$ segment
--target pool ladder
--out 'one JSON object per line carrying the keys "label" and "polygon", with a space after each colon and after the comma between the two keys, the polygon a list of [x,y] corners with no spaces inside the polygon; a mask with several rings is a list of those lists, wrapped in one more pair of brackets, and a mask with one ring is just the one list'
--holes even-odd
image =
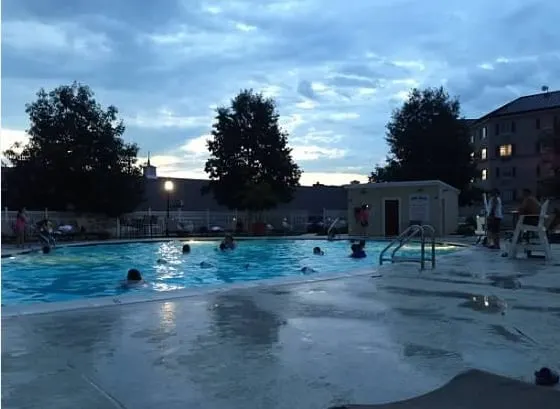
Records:
{"label": "pool ladder", "polygon": [[[423,225],[415,224],[410,226],[397,237],[390,242],[381,252],[379,258],[379,264],[383,266],[383,262],[390,261],[391,263],[400,262],[419,262],[421,271],[425,269],[426,260],[427,260],[425,247],[427,239],[430,239],[431,247],[431,261],[432,269],[434,269],[436,264],[435,257],[435,230],[433,226],[429,225]],[[416,257],[408,257],[404,256],[400,257],[396,255],[397,251],[401,249],[406,244],[416,237],[420,237],[421,249],[420,258]],[[391,250],[390,256],[385,255]]]}

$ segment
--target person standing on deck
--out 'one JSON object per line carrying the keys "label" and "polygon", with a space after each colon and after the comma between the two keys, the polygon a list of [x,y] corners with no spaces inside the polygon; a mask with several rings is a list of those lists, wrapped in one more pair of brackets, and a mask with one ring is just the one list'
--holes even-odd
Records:
{"label": "person standing on deck", "polygon": [[362,234],[363,236],[367,236],[367,231],[369,224],[369,206],[365,204],[363,204],[358,215],[359,223],[362,228]]}
{"label": "person standing on deck", "polygon": [[27,217],[26,208],[22,208],[17,214],[14,228],[16,235],[16,243],[17,247],[24,247],[25,239],[25,232],[28,218]]}
{"label": "person standing on deck", "polygon": [[503,218],[503,213],[502,202],[500,197],[500,193],[498,189],[493,189],[490,201],[490,207],[487,224],[488,228],[488,234],[490,242],[490,249],[500,249],[500,230],[501,222]]}

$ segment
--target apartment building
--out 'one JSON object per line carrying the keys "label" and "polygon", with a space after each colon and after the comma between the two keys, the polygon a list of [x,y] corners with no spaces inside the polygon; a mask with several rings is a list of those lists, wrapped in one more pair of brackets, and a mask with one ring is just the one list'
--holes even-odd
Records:
{"label": "apartment building", "polygon": [[560,91],[547,92],[518,98],[474,121],[470,125],[473,151],[472,155],[477,165],[479,176],[475,181],[476,185],[486,191],[497,187],[501,192],[503,202],[510,202],[518,200],[522,189],[528,188],[537,193],[540,180],[554,175],[555,171],[560,165]]}

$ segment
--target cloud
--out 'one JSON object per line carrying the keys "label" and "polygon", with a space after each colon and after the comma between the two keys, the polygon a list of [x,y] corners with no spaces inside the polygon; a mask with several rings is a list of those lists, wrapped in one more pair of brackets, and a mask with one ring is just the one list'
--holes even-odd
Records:
{"label": "cloud", "polygon": [[11,148],[15,143],[19,143],[23,145],[27,144],[29,141],[29,136],[25,131],[10,129],[1,128],[0,131],[0,151],[3,152]]}
{"label": "cloud", "polygon": [[307,180],[313,174],[327,182],[341,175],[366,175],[386,154],[385,127],[392,110],[404,102],[411,88],[446,85],[451,95],[459,95],[465,116],[479,116],[518,96],[539,91],[544,84],[552,90],[560,88],[560,31],[555,30],[560,3],[549,0],[534,1],[508,0],[498,3],[476,0],[462,3],[433,0],[426,2],[356,0],[352,2],[307,0],[229,0],[164,0],[157,2],[122,0],[105,9],[94,2],[78,2],[67,8],[61,0],[20,0],[3,4],[2,60],[2,125],[11,130],[24,130],[28,126],[24,108],[40,87],[51,88],[77,79],[92,86],[100,103],[117,105],[127,126],[126,139],[139,143],[143,157],[149,151],[161,164],[158,173],[200,175],[206,157],[205,136],[210,132],[216,106],[229,103],[240,89],[251,88],[275,99],[283,129],[290,134],[289,142]]}
{"label": "cloud", "polygon": [[21,150],[21,147],[25,146],[29,141],[29,135],[25,131],[10,129],[0,128],[0,157],[3,161],[7,161],[4,155],[5,151],[12,148],[17,142],[22,146],[18,149],[16,149],[16,152]]}
{"label": "cloud", "polygon": [[48,24],[37,21],[27,20],[7,20],[2,23],[2,45],[22,53],[56,54],[74,54],[87,59],[97,59],[101,55],[105,55],[111,53],[110,39],[102,33],[95,33],[70,22],[66,22],[58,24]]}
{"label": "cloud", "polygon": [[125,122],[130,126],[145,128],[159,129],[164,128],[178,128],[182,129],[197,128],[207,125],[211,120],[211,118],[202,116],[182,116],[178,115],[168,108],[160,108],[157,112],[151,113],[141,112],[132,117],[124,118]]}

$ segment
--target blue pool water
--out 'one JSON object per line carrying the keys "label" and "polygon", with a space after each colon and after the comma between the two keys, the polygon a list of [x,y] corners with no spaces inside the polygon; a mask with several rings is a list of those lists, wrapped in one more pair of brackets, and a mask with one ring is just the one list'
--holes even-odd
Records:
{"label": "blue pool water", "polygon": [[[230,252],[217,252],[217,241],[188,241],[191,247],[191,254],[182,255],[182,242],[177,241],[153,243],[138,243],[59,248],[47,255],[37,253],[2,259],[2,303],[6,305],[40,302],[50,302],[119,295],[126,293],[149,293],[264,279],[286,276],[302,276],[335,274],[377,265],[379,253],[388,243],[371,241],[366,246],[367,258],[358,260],[349,258],[349,241],[306,240],[248,240],[239,242],[237,250]],[[147,284],[142,287],[126,290],[119,285],[130,268],[139,268]],[[403,254],[419,255],[419,245],[411,244],[403,248]],[[447,253],[457,249],[453,246],[440,246],[437,250],[438,254]],[[322,256],[314,256],[311,251],[317,245],[326,253]],[[312,272],[301,271],[305,267],[312,268]]]}

